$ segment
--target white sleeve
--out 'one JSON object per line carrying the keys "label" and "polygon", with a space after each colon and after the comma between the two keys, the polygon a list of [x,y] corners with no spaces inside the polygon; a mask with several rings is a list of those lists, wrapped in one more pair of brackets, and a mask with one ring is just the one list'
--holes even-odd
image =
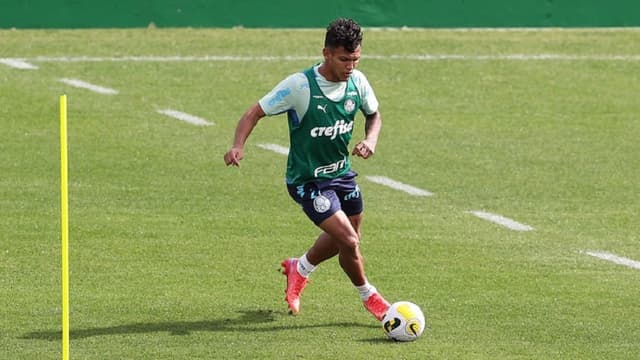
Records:
{"label": "white sleeve", "polygon": [[352,75],[354,82],[359,91],[362,100],[362,104],[361,108],[364,113],[368,115],[372,114],[378,111],[379,105],[377,98],[374,91],[365,75],[361,72],[356,69]]}
{"label": "white sleeve", "polygon": [[303,73],[296,73],[289,76],[276,85],[272,90],[259,100],[259,104],[266,115],[270,116],[280,114],[293,109],[297,112],[298,118],[302,119],[307,110],[309,102],[310,92],[308,81],[306,77]]}

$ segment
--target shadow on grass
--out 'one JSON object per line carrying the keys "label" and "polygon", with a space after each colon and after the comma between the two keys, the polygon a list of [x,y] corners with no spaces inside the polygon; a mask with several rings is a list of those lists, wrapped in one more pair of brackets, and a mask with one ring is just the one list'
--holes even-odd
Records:
{"label": "shadow on grass", "polygon": [[[81,339],[98,336],[153,333],[158,332],[167,332],[172,335],[181,336],[188,335],[192,332],[199,331],[243,331],[264,332],[277,331],[324,327],[330,328],[343,327],[353,327],[376,328],[376,324],[364,324],[353,322],[347,322],[299,325],[288,324],[265,326],[265,324],[275,322],[278,316],[289,316],[284,313],[280,313],[269,310],[252,310],[250,311],[240,311],[241,316],[233,319],[206,320],[200,321],[177,321],[138,323],[114,326],[83,329],[71,329],[69,335],[71,339]],[[30,339],[56,341],[61,339],[61,330],[54,331],[37,331],[24,334],[20,339]]]}

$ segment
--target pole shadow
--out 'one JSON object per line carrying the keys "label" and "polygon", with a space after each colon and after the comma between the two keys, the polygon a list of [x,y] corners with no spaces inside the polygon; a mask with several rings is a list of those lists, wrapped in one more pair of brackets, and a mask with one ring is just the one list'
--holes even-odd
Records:
{"label": "pole shadow", "polygon": [[[196,321],[177,321],[134,323],[130,324],[82,329],[71,329],[69,333],[70,339],[83,339],[92,337],[116,335],[158,333],[165,332],[177,336],[185,336],[195,332],[207,331],[214,332],[218,331],[265,332],[279,331],[326,327],[330,328],[345,327],[377,328],[372,324],[365,324],[354,322],[338,322],[318,324],[285,324],[277,324],[277,317],[290,316],[283,312],[275,312],[271,310],[240,310],[241,317]],[[35,331],[22,335],[19,339],[55,341],[61,340],[62,334],[60,330],[50,330],[46,331]],[[264,326],[269,323],[274,325]]]}

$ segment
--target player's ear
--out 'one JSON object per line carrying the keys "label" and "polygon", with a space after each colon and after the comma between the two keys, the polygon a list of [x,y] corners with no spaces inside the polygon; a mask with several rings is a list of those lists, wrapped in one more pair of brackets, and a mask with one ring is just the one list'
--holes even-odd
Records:
{"label": "player's ear", "polygon": [[331,54],[331,49],[327,47],[324,47],[323,50],[323,56],[325,60],[329,58]]}

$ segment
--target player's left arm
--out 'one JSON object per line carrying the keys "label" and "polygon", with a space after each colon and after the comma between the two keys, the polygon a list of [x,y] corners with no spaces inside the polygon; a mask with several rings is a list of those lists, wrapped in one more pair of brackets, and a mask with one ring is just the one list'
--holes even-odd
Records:
{"label": "player's left arm", "polygon": [[373,113],[365,116],[365,137],[361,142],[357,143],[352,152],[352,155],[361,157],[365,159],[369,158],[374,154],[382,125],[382,120],[379,110]]}
{"label": "player's left arm", "polygon": [[365,139],[357,143],[352,152],[353,156],[359,156],[365,159],[369,158],[375,153],[376,147],[382,124],[382,120],[379,110],[379,104],[374,91],[365,75],[361,72],[355,69],[353,76],[362,100],[362,104],[360,108],[365,117]]}

